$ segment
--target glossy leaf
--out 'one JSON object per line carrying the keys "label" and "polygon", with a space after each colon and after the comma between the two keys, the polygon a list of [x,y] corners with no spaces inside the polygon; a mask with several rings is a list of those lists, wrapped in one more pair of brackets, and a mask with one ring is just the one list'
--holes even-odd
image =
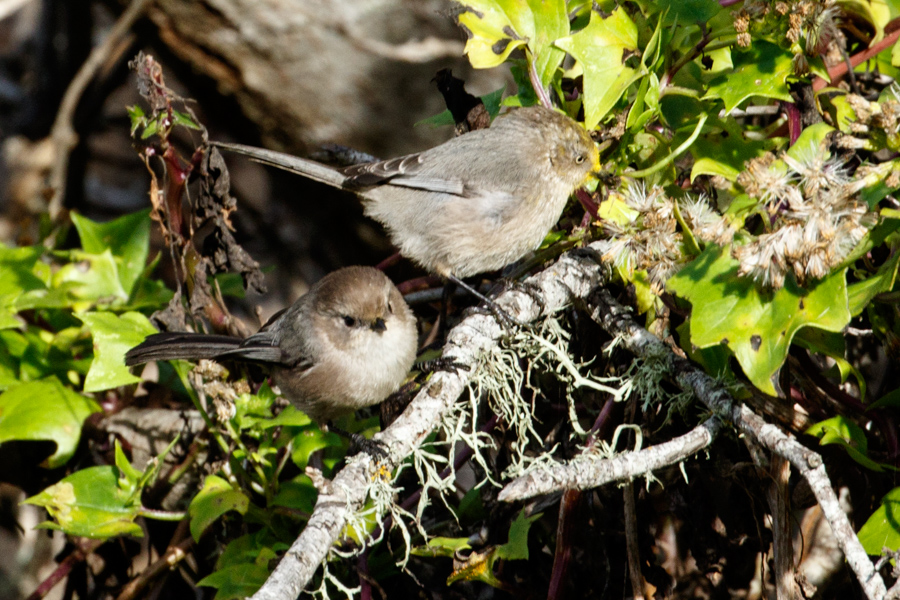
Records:
{"label": "glossy leaf", "polygon": [[467,537],[455,538],[437,536],[428,540],[428,543],[424,546],[418,546],[412,549],[411,553],[416,556],[439,557],[443,557],[452,558],[458,551],[470,549],[471,547]]}
{"label": "glossy leaf", "polygon": [[778,372],[785,360],[793,337],[802,327],[812,327],[839,332],[850,320],[847,296],[846,271],[841,270],[819,282],[815,288],[808,290],[800,289],[789,277],[784,288],[774,292],[760,292],[749,278],[737,277],[739,263],[730,256],[730,249],[709,245],[699,257],[670,279],[667,289],[692,303],[693,308],[691,318],[691,343],[701,349],[725,344],[734,354],[748,378],[759,389],[770,395],[779,395],[776,386]]}
{"label": "glossy leaf", "polygon": [[656,4],[663,16],[662,22],[667,26],[678,25],[684,26],[705,23],[720,11],[721,7],[716,0],[658,0]]}
{"label": "glossy leaf", "polygon": [[149,209],[121,217],[106,223],[97,223],[76,213],[70,215],[79,234],[83,251],[92,254],[101,254],[108,249],[114,258],[122,288],[129,295],[132,291],[135,283],[144,270],[149,251],[150,222]]}
{"label": "glossy leaf", "polygon": [[19,309],[17,303],[23,295],[28,292],[46,293],[48,281],[34,273],[43,254],[43,249],[39,247],[8,248],[0,244],[0,329],[19,327],[21,323],[15,316]]}
{"label": "glossy leaf", "polygon": [[197,582],[198,586],[212,587],[216,589],[215,600],[234,600],[247,598],[253,595],[265,582],[269,574],[268,568],[264,565],[252,563],[233,565],[221,568]]}
{"label": "glossy leaf", "polygon": [[145,316],[136,312],[125,313],[120,316],[109,312],[91,312],[78,315],[92,335],[94,350],[94,358],[85,380],[84,388],[86,392],[100,391],[139,382],[140,378],[132,375],[129,367],[125,367],[124,358],[127,351],[141,343],[147,336],[157,332]]}
{"label": "glossy leaf", "polygon": [[893,551],[900,549],[900,486],[893,489],[884,496],[879,507],[869,518],[858,533],[859,540],[867,554],[875,556],[881,555],[884,546]]}
{"label": "glossy leaf", "polygon": [[142,536],[142,530],[134,521],[142,509],[131,485],[123,487],[119,469],[112,466],[98,466],[80,470],[24,502],[44,507],[56,521],[43,523],[38,527],[61,530],[71,535],[100,539],[123,535]]}
{"label": "glossy leaf", "polygon": [[890,291],[894,288],[900,259],[900,252],[895,251],[888,261],[879,268],[877,272],[867,279],[851,284],[848,288],[849,308],[852,316],[858,316],[878,294]]}
{"label": "glossy leaf", "polygon": [[638,78],[638,72],[624,63],[628,54],[638,50],[638,35],[636,25],[622,8],[617,8],[606,18],[593,11],[588,26],[573,35],[557,40],[556,45],[565,50],[579,61],[583,71],[585,123],[586,128],[593,129],[613,107],[625,91]]}
{"label": "glossy leaf", "polygon": [[565,0],[457,0],[467,8],[458,17],[459,24],[465,28],[469,37],[465,50],[474,68],[489,68],[498,66],[505,61],[514,49],[525,46],[530,52],[542,84],[548,85],[564,56],[562,52],[552,46],[552,42],[568,34],[569,28]]}
{"label": "glossy leaf", "polygon": [[837,416],[815,424],[807,429],[806,433],[819,438],[822,446],[835,444],[844,448],[852,459],[861,465],[871,470],[881,473],[883,467],[868,457],[868,443],[863,429],[851,421],[842,416]]}
{"label": "glossy leaf", "polygon": [[743,132],[730,117],[726,122],[722,123],[722,128],[712,133],[698,138],[691,147],[690,151],[695,159],[691,172],[691,181],[700,175],[719,175],[732,182],[736,180],[739,173],[744,170],[746,162],[761,155],[775,146],[774,142],[767,140],[748,140],[743,136]]}
{"label": "glossy leaf", "polygon": [[249,499],[242,491],[235,489],[225,480],[215,475],[208,475],[205,481],[202,490],[193,498],[189,507],[191,533],[194,540],[198,541],[203,532],[215,521],[228,511],[236,511],[241,514],[245,514],[249,505]]}
{"label": "glossy leaf", "polygon": [[58,379],[52,377],[39,381],[33,381],[12,387],[0,395],[0,443],[12,440],[45,440],[55,442],[57,446],[56,452],[46,460],[44,466],[54,468],[63,465],[70,459],[78,445],[83,422],[91,414],[102,409],[93,399],[81,395],[64,386]]}
{"label": "glossy leaf", "polygon": [[724,102],[726,113],[739,106],[746,100],[752,97],[758,97],[793,102],[787,83],[787,77],[793,73],[791,52],[773,44],[762,41],[754,41],[752,47],[744,51],[732,53],[734,67],[731,71],[716,78],[710,83],[709,89],[704,99],[719,98]]}
{"label": "glossy leaf", "polygon": [[[491,547],[483,552],[473,552],[469,554],[468,560],[452,573],[447,581],[448,585],[458,581],[480,581],[501,589],[505,585],[494,575],[494,564],[498,559],[513,560],[526,560],[529,556],[527,542],[528,534],[531,524],[540,517],[539,513],[526,518],[524,508],[510,527],[508,542],[500,546]],[[451,544],[455,542],[451,537],[446,543]]]}
{"label": "glossy leaf", "polygon": [[53,286],[58,287],[67,284],[71,285],[71,296],[85,302],[74,304],[76,310],[84,310],[96,303],[101,302],[108,305],[121,304],[127,301],[129,294],[122,285],[115,259],[110,250],[106,250],[99,254],[93,254],[80,251],[71,251],[71,262],[63,266],[53,277]]}

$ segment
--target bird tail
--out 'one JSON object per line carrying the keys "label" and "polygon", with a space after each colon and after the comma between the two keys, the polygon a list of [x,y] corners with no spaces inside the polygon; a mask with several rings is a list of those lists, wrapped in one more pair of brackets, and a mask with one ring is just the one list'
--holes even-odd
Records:
{"label": "bird tail", "polygon": [[341,173],[335,169],[310,160],[293,156],[288,154],[246,145],[217,142],[210,142],[215,146],[225,150],[250,157],[254,161],[279,168],[337,188],[343,188],[347,178]]}
{"label": "bird tail", "polygon": [[180,359],[196,360],[206,358],[214,358],[235,350],[240,346],[242,339],[228,336],[191,333],[180,333],[168,332],[150,335],[139,345],[129,350],[125,356],[125,365],[133,366],[153,361]]}

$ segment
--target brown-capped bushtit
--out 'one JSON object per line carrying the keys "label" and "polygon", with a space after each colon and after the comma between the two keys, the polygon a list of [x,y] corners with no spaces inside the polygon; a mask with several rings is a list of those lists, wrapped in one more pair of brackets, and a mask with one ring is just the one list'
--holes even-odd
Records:
{"label": "brown-capped bushtit", "polygon": [[396,287],[382,272],[370,267],[355,266],[339,269],[324,277],[290,307],[276,314],[259,332],[244,339],[226,336],[189,333],[162,333],[152,335],[125,355],[125,363],[130,366],[156,360],[213,358],[263,363],[270,367],[273,378],[286,398],[320,425],[336,417],[380,402],[397,390],[413,365],[417,349],[416,319]]}
{"label": "brown-capped bushtit", "polygon": [[423,152],[380,162],[362,164],[338,170],[312,161],[254,147],[220,143],[215,145],[359,195],[367,215],[382,223],[401,253],[432,272],[459,283],[459,279],[502,268],[537,248],[560,217],[569,196],[599,172],[599,152],[585,128],[565,115],[540,106],[516,109],[498,119],[488,128],[467,133]]}

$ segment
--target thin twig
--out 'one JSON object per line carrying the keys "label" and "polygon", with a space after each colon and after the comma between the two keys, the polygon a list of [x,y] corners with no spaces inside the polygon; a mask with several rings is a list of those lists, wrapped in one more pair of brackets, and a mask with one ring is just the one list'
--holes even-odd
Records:
{"label": "thin twig", "polygon": [[[788,460],[808,482],[847,560],[863,590],[869,600],[882,600],[886,591],[884,581],[869,559],[839,502],[826,472],[821,456],[800,444],[792,435],[767,422],[744,404],[737,403],[724,387],[688,360],[676,356],[672,353],[670,358],[676,382],[684,389],[691,389],[699,400],[719,418],[726,419],[742,434],[751,436],[755,441],[772,452]],[[607,291],[600,289],[588,299],[592,318],[613,335],[620,338],[624,346],[640,356],[652,352],[656,353],[669,348],[657,338],[635,323],[628,309],[614,301]]]}
{"label": "thin twig", "polygon": [[188,535],[188,521],[186,520],[180,523],[173,537],[173,541],[162,556],[151,564],[125,586],[115,600],[131,600],[138,597],[146,588],[149,584],[166,571],[172,570],[183,560],[188,556],[188,552],[194,544],[193,539]]}
{"label": "thin twig", "polygon": [[900,37],[900,27],[886,36],[883,39],[866,50],[859,53],[849,58],[849,61],[841,62],[832,67],[828,70],[830,81],[826,81],[820,77],[816,77],[812,82],[813,91],[817,92],[829,85],[833,86],[837,84],[843,76],[847,74],[848,70],[855,67],[872,58],[884,50],[890,47],[897,42]]}
{"label": "thin twig", "polygon": [[142,16],[151,0],[133,0],[120,17],[101,44],[94,48],[69,85],[63,98],[50,135],[56,148],[54,164],[49,177],[49,183],[51,194],[48,211],[51,218],[54,222],[60,217],[64,204],[70,154],[79,142],[73,123],[75,112],[82,96],[96,74],[116,49],[124,45],[123,41],[130,35],[130,31],[135,22]]}
{"label": "thin twig", "polygon": [[68,576],[72,569],[78,564],[82,562],[91,554],[99,548],[106,540],[90,540],[85,543],[77,547],[67,556],[60,563],[49,576],[40,583],[33,593],[28,596],[26,600],[39,600],[44,597],[63,579]]}

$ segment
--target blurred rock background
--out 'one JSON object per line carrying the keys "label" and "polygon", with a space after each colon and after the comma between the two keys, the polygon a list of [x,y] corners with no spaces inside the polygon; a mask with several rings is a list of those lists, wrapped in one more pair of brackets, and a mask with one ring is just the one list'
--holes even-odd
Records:
{"label": "blurred rock background", "polygon": [[[446,108],[431,78],[442,68],[451,68],[473,94],[483,95],[510,83],[506,71],[473,72],[462,53],[465,37],[453,20],[454,5],[448,0],[169,0],[146,2],[139,18],[109,48],[69,112],[60,106],[92,50],[104,42],[130,3],[111,0],[0,0],[0,242],[9,245],[38,243],[45,231],[54,165],[64,164],[64,207],[103,221],[147,207],[150,178],[132,143],[126,106],[143,104],[127,64],[139,51],[153,55],[164,68],[167,86],[186,99],[213,139],[263,145],[301,155],[313,152],[323,144],[340,144],[384,158],[426,149],[454,135],[451,129],[414,124]],[[253,315],[258,304],[264,317],[292,301],[324,274],[345,264],[376,264],[394,252],[378,225],[364,218],[355,198],[236,157],[228,157],[238,209],[233,219],[238,240],[267,270],[268,295],[244,299],[243,315]],[[30,528],[45,517],[39,511],[17,507],[24,496],[16,487],[0,485],[0,598],[16,598],[46,577],[62,537],[17,529],[16,521]],[[422,273],[403,261],[388,272],[396,281]],[[62,123],[75,133],[70,154],[55,135]],[[189,157],[201,138],[180,139],[182,154]],[[49,597],[61,597],[66,591],[58,586]],[[72,231],[64,244],[77,242]]]}

